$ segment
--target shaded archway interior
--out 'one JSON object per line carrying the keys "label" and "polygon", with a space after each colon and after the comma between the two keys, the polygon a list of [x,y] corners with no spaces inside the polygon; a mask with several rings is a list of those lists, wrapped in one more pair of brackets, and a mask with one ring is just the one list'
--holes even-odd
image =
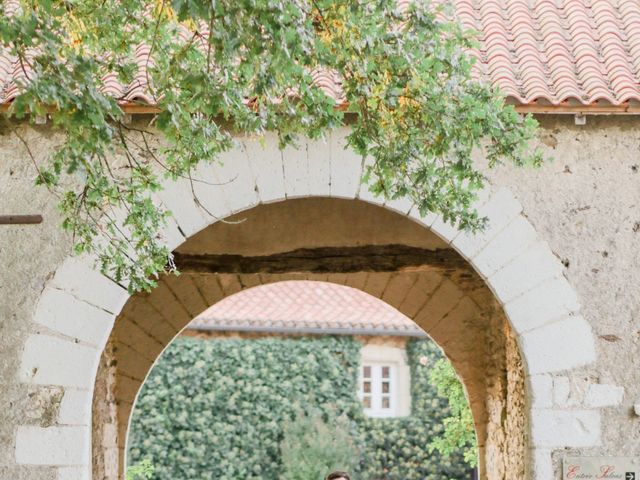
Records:
{"label": "shaded archway interior", "polygon": [[132,296],[119,316],[100,363],[93,406],[93,478],[113,480],[123,478],[127,430],[135,398],[153,363],[172,340],[195,316],[225,297],[251,287],[279,281],[300,279],[332,282],[360,289],[388,303],[413,320],[439,344],[453,364],[466,387],[475,421],[480,453],[482,479],[524,478],[526,426],[524,398],[524,374],[515,338],[501,308],[484,282],[458,254],[429,230],[399,214],[361,201],[320,198],[290,200],[259,206],[212,225],[192,237],[176,250],[176,257],[184,266],[182,275],[165,275],[153,291]]}

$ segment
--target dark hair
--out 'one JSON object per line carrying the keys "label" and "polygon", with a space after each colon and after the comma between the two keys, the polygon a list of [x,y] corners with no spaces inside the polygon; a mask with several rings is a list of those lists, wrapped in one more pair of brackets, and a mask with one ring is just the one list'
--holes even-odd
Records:
{"label": "dark hair", "polygon": [[326,480],[334,480],[343,478],[346,480],[350,480],[349,476],[346,472],[336,471],[327,475]]}

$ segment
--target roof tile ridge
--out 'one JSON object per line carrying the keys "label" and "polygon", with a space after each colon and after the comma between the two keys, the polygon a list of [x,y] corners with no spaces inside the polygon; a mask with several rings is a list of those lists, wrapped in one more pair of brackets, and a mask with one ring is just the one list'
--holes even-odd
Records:
{"label": "roof tile ridge", "polygon": [[592,7],[603,63],[610,86],[611,94],[615,99],[616,104],[620,103],[620,97],[636,94],[636,98],[640,98],[640,91],[633,67],[628,58],[627,49],[623,37],[623,25],[612,4],[607,0],[594,0]]}
{"label": "roof tile ridge", "polygon": [[619,9],[622,20],[622,27],[626,35],[627,45],[630,58],[630,62],[633,66],[635,76],[640,79],[640,4],[635,0],[620,0],[619,5]]}
{"label": "roof tile ridge", "polygon": [[521,78],[524,97],[529,102],[541,97],[555,98],[554,91],[550,88],[548,72],[542,59],[539,44],[539,29],[535,29],[533,12],[527,0],[512,0],[507,3],[506,12],[508,16],[509,27],[513,35],[514,53],[516,60],[516,65]]}
{"label": "roof tile ridge", "polygon": [[[455,0],[455,14],[464,30],[468,32],[472,32],[476,39],[481,45],[483,38],[483,32],[478,15],[477,9],[475,5],[476,0]],[[469,56],[473,57],[474,63],[471,73],[472,79],[476,81],[485,81],[488,77],[486,66],[482,59],[482,54],[480,48],[473,47],[468,52]]]}
{"label": "roof tile ridge", "polygon": [[521,82],[517,72],[514,67],[513,49],[509,38],[507,26],[504,16],[504,11],[499,0],[486,0],[479,2],[478,10],[484,35],[482,50],[488,77],[492,84],[497,87],[505,94],[514,98],[522,103],[524,97],[521,88]]}
{"label": "roof tile ridge", "polygon": [[[612,95],[602,60],[595,37],[595,27],[591,15],[591,11],[583,1],[564,0],[563,7],[567,16],[568,31],[571,37],[572,52],[575,60],[577,79],[583,91],[581,101],[590,103],[595,98],[605,98],[612,97]],[[566,7],[571,3],[571,8]]]}
{"label": "roof tile ridge", "polygon": [[550,80],[554,87],[555,99],[554,103],[561,103],[570,98],[581,99],[581,88],[576,80],[577,74],[575,58],[571,50],[569,41],[566,36],[567,26],[567,21],[555,2],[551,0],[538,0],[534,6],[534,11],[539,23],[542,36],[542,45],[546,58]]}

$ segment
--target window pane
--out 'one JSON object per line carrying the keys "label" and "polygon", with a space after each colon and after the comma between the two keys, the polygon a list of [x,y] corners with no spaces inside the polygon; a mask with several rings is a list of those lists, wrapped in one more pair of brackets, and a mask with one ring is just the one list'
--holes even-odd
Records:
{"label": "window pane", "polygon": [[370,381],[366,381],[364,382],[363,383],[363,392],[366,393],[371,393],[371,383]]}
{"label": "window pane", "polygon": [[383,382],[382,383],[382,393],[390,393],[390,383],[387,381]]}
{"label": "window pane", "polygon": [[371,408],[371,397],[367,396],[366,396],[364,397],[363,398],[363,404],[364,408]]}
{"label": "window pane", "polygon": [[364,366],[363,369],[363,377],[366,378],[371,378],[371,366]]}
{"label": "window pane", "polygon": [[390,407],[390,398],[388,397],[383,397],[382,400],[382,408],[385,409],[389,409]]}
{"label": "window pane", "polygon": [[383,366],[382,369],[382,377],[385,378],[390,378],[390,367],[388,366]]}

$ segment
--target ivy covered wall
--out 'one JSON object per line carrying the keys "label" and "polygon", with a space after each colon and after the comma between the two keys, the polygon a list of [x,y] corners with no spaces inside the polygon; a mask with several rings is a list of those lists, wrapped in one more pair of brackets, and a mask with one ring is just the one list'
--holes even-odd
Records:
{"label": "ivy covered wall", "polygon": [[461,480],[470,478],[469,468],[464,464],[461,454],[445,459],[427,449],[430,438],[442,430],[442,420],[447,414],[446,400],[438,397],[428,381],[429,368],[440,356],[439,350],[429,340],[411,340],[407,346],[412,374],[412,416],[403,418],[373,419],[364,417],[356,393],[361,344],[352,337],[329,337],[236,339],[215,339],[179,338],[169,347],[155,366],[142,390],[133,415],[129,443],[129,465],[148,458],[155,467],[153,478],[160,480],[248,479],[277,480],[281,471],[280,448],[285,420],[293,418],[298,407],[315,406],[330,416],[345,412],[353,421],[361,448],[360,469],[353,479],[419,480]]}

